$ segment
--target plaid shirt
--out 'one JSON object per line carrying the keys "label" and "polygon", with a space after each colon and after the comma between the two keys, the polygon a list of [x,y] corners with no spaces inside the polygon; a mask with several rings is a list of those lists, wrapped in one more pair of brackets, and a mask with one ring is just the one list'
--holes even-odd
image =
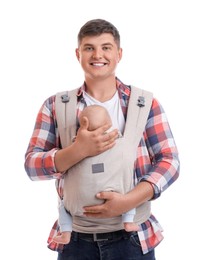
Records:
{"label": "plaid shirt", "polygon": [[[135,173],[136,183],[140,181],[146,181],[150,182],[154,189],[154,195],[153,200],[159,197],[179,176],[179,164],[178,153],[172,133],[164,111],[160,103],[154,97],[149,115],[143,136],[137,148],[137,152],[138,156],[135,162]],[[62,173],[57,172],[54,161],[55,152],[62,148],[58,131],[55,110],[55,95],[47,99],[43,104],[37,116],[34,129],[25,157],[25,169],[28,175],[31,180],[46,180],[55,179],[57,191],[60,197],[62,196],[63,181],[62,177]],[[151,214],[148,220],[139,226],[138,233],[142,248],[144,254],[158,245],[163,238],[161,226],[155,217]],[[128,104],[131,88],[123,83],[116,77],[117,88],[123,112],[126,120]],[[63,245],[54,243],[52,239],[59,231],[58,221],[56,220],[50,232],[48,240],[48,248],[59,252],[63,249]],[[82,100],[82,90],[86,87],[84,85],[78,90],[77,117],[84,108],[85,104]]]}

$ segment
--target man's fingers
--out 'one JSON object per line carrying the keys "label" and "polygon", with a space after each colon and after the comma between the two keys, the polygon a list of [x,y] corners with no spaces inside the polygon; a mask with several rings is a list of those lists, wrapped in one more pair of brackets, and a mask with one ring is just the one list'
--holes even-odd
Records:
{"label": "man's fingers", "polygon": [[118,138],[118,130],[116,129],[108,133],[106,133],[103,137],[103,141],[106,142],[110,142],[108,144],[112,142],[114,142],[114,140]]}

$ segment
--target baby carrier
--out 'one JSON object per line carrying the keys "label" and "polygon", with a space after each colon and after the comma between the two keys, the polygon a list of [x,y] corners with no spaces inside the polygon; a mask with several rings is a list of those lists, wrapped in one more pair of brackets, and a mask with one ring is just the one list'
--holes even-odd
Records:
{"label": "baby carrier", "polygon": [[[121,216],[108,219],[96,219],[83,216],[83,206],[99,204],[105,202],[96,198],[96,194],[101,191],[113,191],[125,194],[134,186],[134,163],[137,156],[137,148],[144,131],[151,106],[153,96],[150,92],[131,86],[131,91],[125,127],[122,137],[118,138],[114,147],[96,156],[86,158],[69,169],[64,175],[64,190],[63,194],[64,205],[67,210],[73,216],[73,230],[80,232],[105,232],[116,229],[122,229],[122,225]],[[56,113],[58,129],[60,136],[61,143],[63,148],[71,144],[74,136],[76,135],[77,127],[76,107],[77,101],[77,89],[70,91],[57,93],[56,98]],[[142,223],[148,219],[150,215],[150,202],[147,202],[136,208],[136,214],[133,221],[138,224]]]}

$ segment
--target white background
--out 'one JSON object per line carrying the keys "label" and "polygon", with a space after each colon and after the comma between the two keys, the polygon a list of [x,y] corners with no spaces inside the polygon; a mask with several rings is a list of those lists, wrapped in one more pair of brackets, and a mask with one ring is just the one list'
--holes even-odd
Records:
{"label": "white background", "polygon": [[174,0],[115,1],[109,0],[100,1],[38,0],[5,0],[0,2],[0,79],[1,159],[0,218],[1,222],[0,235],[1,247],[0,258],[8,260],[15,259],[25,259],[34,260],[38,259],[51,260],[57,258],[57,254],[47,248],[47,239],[50,229],[57,217],[56,194],[53,181],[31,182],[24,171],[24,155],[31,135],[38,110],[45,99],[59,91],[79,87],[83,82],[83,74],[80,66],[75,57],[76,37],[81,26],[88,20],[95,18],[102,18],[111,21],[119,30],[122,38],[123,58],[117,70],[117,75],[125,84],[132,84],[152,91],[164,107],[179,149],[181,162],[181,173],[179,178],[158,200],[153,203],[153,212],[164,228],[165,239],[156,249],[157,260],[205,259],[205,189],[206,185],[205,158],[205,98],[203,93],[206,83],[206,12],[205,1],[196,0],[192,1]]}

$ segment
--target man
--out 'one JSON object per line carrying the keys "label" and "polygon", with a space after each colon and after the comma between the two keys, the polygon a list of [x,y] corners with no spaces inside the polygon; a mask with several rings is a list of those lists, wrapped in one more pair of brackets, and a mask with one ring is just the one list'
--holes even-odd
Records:
{"label": "man", "polygon": [[[97,192],[96,198],[105,202],[94,205],[89,204],[83,208],[84,214],[83,222],[78,222],[74,224],[70,243],[66,245],[59,245],[52,242],[52,237],[56,235],[58,230],[58,223],[56,222],[48,240],[50,248],[58,251],[58,259],[107,259],[134,259],[155,260],[154,248],[162,239],[162,231],[158,222],[151,212],[146,220],[138,225],[138,231],[130,232],[123,230],[118,222],[119,216],[133,208],[137,208],[152,200],[156,199],[179,177],[179,164],[178,153],[168,121],[161,105],[154,97],[143,135],[136,149],[134,164],[134,175],[136,186],[126,194],[115,192]],[[107,124],[93,131],[88,131],[88,121],[86,120],[79,128],[74,142],[63,148],[60,141],[55,110],[55,95],[45,101],[38,114],[35,127],[25,158],[25,168],[29,177],[34,180],[56,179],[58,193],[62,197],[62,176],[73,166],[79,163],[86,158],[100,154],[115,147],[118,134],[118,129],[124,136],[124,130],[127,119],[127,110],[131,91],[131,87],[124,84],[116,77],[116,68],[122,57],[122,50],[120,46],[120,35],[115,26],[104,20],[96,19],[87,22],[80,30],[78,36],[78,47],[76,51],[77,58],[84,72],[85,80],[77,95],[77,119],[86,105],[100,104],[107,108],[116,129],[108,133],[104,134],[111,126]]]}

